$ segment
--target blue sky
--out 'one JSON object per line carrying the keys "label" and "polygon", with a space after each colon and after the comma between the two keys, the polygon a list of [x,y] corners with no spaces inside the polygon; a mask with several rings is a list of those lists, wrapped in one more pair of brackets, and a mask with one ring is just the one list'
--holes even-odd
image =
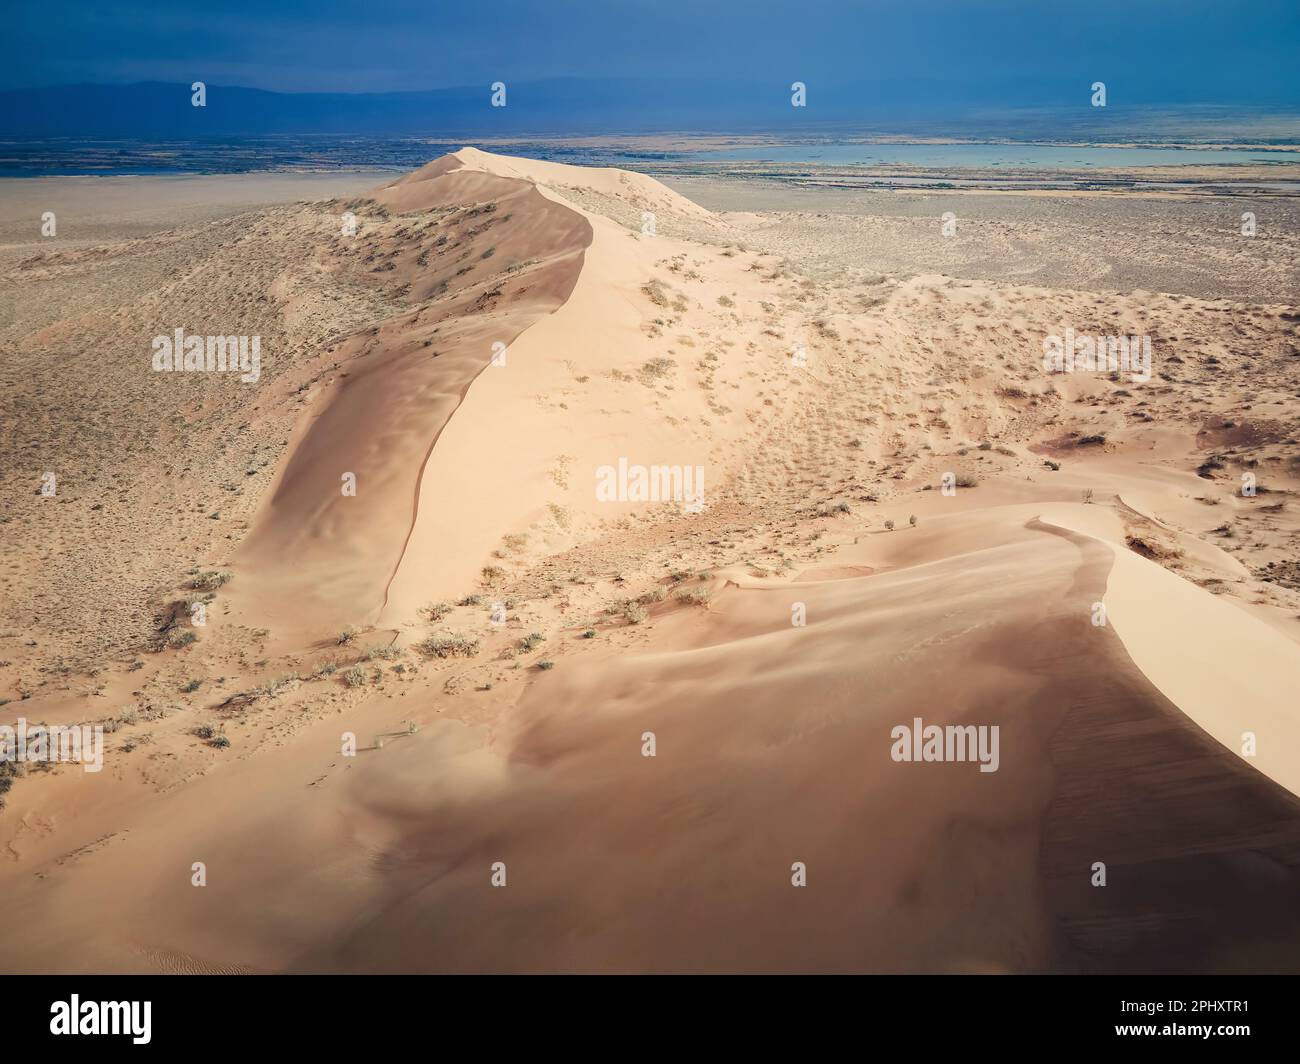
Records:
{"label": "blue sky", "polygon": [[240,0],[208,3],[68,0],[46,5],[19,0],[8,35],[0,41],[0,89],[78,82],[193,81],[292,91],[356,92],[410,90],[556,77],[708,78],[830,85],[925,81],[948,86],[954,100],[980,85],[1008,81],[1006,104],[1032,106],[1039,87],[1104,79],[1134,102],[1300,102],[1300,0],[887,0],[370,0]]}

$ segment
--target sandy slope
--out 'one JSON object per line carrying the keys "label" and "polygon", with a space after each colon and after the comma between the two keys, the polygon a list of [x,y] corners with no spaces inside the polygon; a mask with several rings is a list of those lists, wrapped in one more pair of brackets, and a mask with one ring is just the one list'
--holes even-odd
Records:
{"label": "sandy slope", "polygon": [[[33,497],[30,471],[9,470],[5,533],[23,562],[5,574],[4,718],[109,721],[105,772],[30,770],[13,784],[0,817],[0,890],[22,919],[5,936],[10,970],[254,971],[837,970],[942,971],[1297,970],[1300,878],[1296,679],[1300,674],[1294,309],[1134,291],[1116,295],[959,281],[929,272],[813,284],[736,228],[642,176],[515,160],[466,149],[353,200],[283,207],[129,244],[35,253],[9,271],[25,292],[102,280],[106,322],[25,305],[10,334],[29,357],[103,333],[137,345],[177,306],[265,330],[272,356],[259,389],[152,380],[67,357],[52,363],[68,395],[116,387],[129,414],[157,426],[134,437],[109,413],[96,431],[132,444],[77,461],[57,502]],[[1155,333],[1161,373],[1148,384],[1042,373],[1040,338],[1063,324]],[[619,460],[706,467],[703,512],[671,503],[597,502],[596,469]],[[1000,728],[1000,767],[891,761],[891,729],[914,720]],[[77,429],[26,392],[14,392],[8,451],[32,466],[66,463]],[[178,598],[203,569],[228,571],[195,644],[170,649]],[[114,627],[103,632],[47,592],[86,585]],[[155,625],[122,619],[132,601],[159,610]],[[946,472],[972,478],[952,496],[935,489]],[[194,735],[204,723],[232,742],[218,750]],[[439,657],[437,641],[455,638],[467,655]],[[339,493],[342,473],[357,473],[356,497]],[[208,886],[191,886],[193,862],[206,863]],[[792,863],[805,863],[808,887],[791,886]],[[356,236],[339,232],[342,211],[358,216]],[[496,339],[508,345],[505,366],[489,365]],[[133,548],[104,556],[104,535]],[[1242,496],[1245,471],[1267,490]]]}

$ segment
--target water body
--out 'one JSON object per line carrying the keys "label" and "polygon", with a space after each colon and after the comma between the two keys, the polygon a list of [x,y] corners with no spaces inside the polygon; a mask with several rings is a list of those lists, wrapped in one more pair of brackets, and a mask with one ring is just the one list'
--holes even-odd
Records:
{"label": "water body", "polygon": [[[682,172],[698,165],[713,169],[730,162],[770,162],[775,164],[872,167],[903,166],[944,171],[960,181],[960,171],[1077,171],[1202,164],[1237,165],[1300,163],[1300,148],[1277,151],[1157,147],[1079,147],[1036,144],[793,144],[718,150],[674,151],[627,150],[611,147],[567,147],[549,140],[490,144],[488,148],[501,153],[569,163],[623,167],[655,174]],[[0,177],[72,175],[221,174],[253,172],[323,172],[360,169],[408,171],[474,140],[448,141],[426,137],[284,136],[177,141],[52,139],[0,140]]]}
{"label": "water body", "polygon": [[1300,150],[1272,151],[1227,148],[1220,150],[1201,148],[1064,146],[1036,144],[898,144],[786,145],[691,153],[690,157],[701,162],[741,161],[849,166],[908,166],[946,170],[1007,168],[1039,170],[1118,169],[1187,165],[1247,165],[1300,163]]}

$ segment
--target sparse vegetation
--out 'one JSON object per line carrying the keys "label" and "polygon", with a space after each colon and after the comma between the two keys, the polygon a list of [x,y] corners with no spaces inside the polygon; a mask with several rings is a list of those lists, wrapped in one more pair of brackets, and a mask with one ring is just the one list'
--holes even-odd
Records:
{"label": "sparse vegetation", "polygon": [[480,642],[477,638],[472,638],[459,634],[431,636],[414,645],[416,650],[429,656],[441,658],[474,656],[478,653]]}
{"label": "sparse vegetation", "polygon": [[209,746],[220,749],[230,747],[230,741],[224,733],[223,726],[213,723],[205,723],[194,728],[193,734],[206,742]]}
{"label": "sparse vegetation", "polygon": [[665,285],[657,279],[653,279],[642,286],[641,290],[656,306],[665,307],[669,305],[668,293]]}
{"label": "sparse vegetation", "polygon": [[431,603],[421,608],[420,612],[425,618],[431,622],[436,622],[440,620],[450,612],[453,608],[452,604],[444,601],[441,602]]}
{"label": "sparse vegetation", "polygon": [[706,587],[695,587],[678,590],[674,596],[677,601],[687,605],[707,605],[711,598],[711,590]]}
{"label": "sparse vegetation", "polygon": [[231,578],[231,574],[227,572],[211,570],[200,573],[191,579],[189,587],[199,591],[215,591],[226,584]]}

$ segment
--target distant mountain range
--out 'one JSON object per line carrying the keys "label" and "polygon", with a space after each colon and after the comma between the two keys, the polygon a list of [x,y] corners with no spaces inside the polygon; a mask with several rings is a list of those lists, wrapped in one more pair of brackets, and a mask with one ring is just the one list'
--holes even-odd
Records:
{"label": "distant mountain range", "polygon": [[[753,83],[693,80],[557,79],[506,84],[506,107],[493,107],[490,85],[409,92],[362,94],[289,93],[207,84],[205,107],[191,106],[191,85],[153,82],[119,85],[67,85],[0,92],[0,137],[54,137],[193,138],[286,134],[379,135],[625,133],[660,131],[823,133],[830,130],[946,135],[1033,136],[1119,134],[1129,136],[1151,117],[1112,86],[1108,108],[1091,107],[1089,84],[1000,81],[966,89],[945,83],[916,81],[830,85],[812,81],[807,85],[807,107],[791,106],[791,82]],[[1200,108],[1212,117],[1241,113],[1233,108]],[[1177,100],[1167,102],[1175,111],[1190,109]]]}

